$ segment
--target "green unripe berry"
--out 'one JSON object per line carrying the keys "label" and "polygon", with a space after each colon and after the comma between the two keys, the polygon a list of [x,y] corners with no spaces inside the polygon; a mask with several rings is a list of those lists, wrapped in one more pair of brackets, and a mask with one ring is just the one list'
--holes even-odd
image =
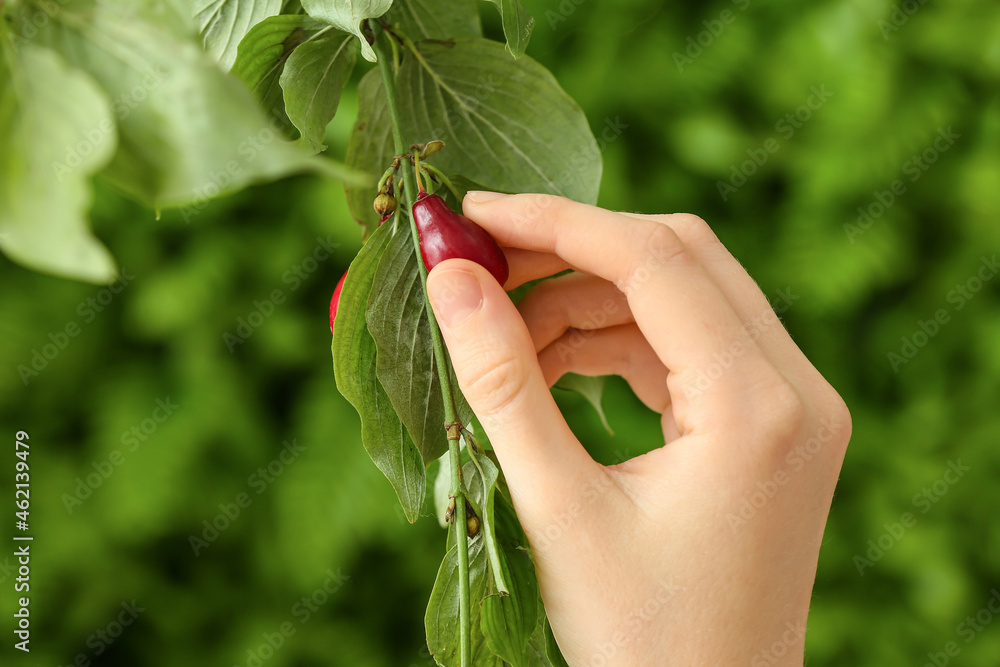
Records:
{"label": "green unripe berry", "polygon": [[391,215],[396,210],[397,204],[397,200],[393,195],[383,192],[378,195],[375,199],[373,205],[375,212],[383,219]]}

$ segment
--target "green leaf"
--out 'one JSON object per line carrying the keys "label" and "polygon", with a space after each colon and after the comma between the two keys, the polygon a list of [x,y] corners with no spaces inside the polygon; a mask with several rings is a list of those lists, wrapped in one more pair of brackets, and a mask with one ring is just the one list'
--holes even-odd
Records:
{"label": "green leaf", "polygon": [[[459,175],[488,188],[505,192],[546,192],[588,203],[596,203],[602,168],[601,155],[582,110],[562,89],[546,69],[528,57],[512,60],[498,43],[480,38],[465,38],[444,42],[418,42],[421,59],[408,54],[397,76],[401,107],[409,111],[404,117],[403,135],[415,142],[443,139],[447,147],[433,157],[433,164],[454,179]],[[372,70],[359,85],[359,115],[347,149],[347,166],[373,173],[381,173],[393,159],[393,147],[386,100],[378,72]],[[370,229],[379,221],[370,207],[376,193],[375,186],[348,189],[348,205],[356,220]]]}
{"label": "green leaf", "polygon": [[[427,464],[440,457],[448,450],[443,399],[434,354],[424,294],[408,219],[399,214],[398,227],[392,234],[380,259],[366,314],[369,329],[378,349],[377,377]],[[396,226],[387,223],[380,228]]]}
{"label": "green leaf", "polygon": [[310,163],[310,169],[317,174],[350,185],[361,187],[377,182],[375,177],[368,173],[358,171],[350,168],[344,164],[338,161],[323,157],[325,158],[318,158]]}
{"label": "green leaf", "polygon": [[599,416],[605,429],[610,435],[614,435],[602,405],[602,397],[607,378],[603,376],[592,377],[569,373],[558,380],[553,388],[556,388],[577,393],[584,397],[593,407]]}
{"label": "green leaf", "polygon": [[286,114],[284,96],[279,80],[289,56],[299,45],[316,36],[323,31],[333,31],[331,27],[303,15],[281,15],[266,19],[252,28],[240,43],[232,72],[246,84],[266,112],[286,129],[293,127]]}
{"label": "green leaf", "polygon": [[527,655],[528,643],[536,627],[538,619],[538,585],[533,564],[529,555],[527,540],[512,508],[502,496],[496,503],[498,541],[501,547],[500,560],[505,579],[510,583],[509,595],[502,595],[491,587],[489,596],[483,600],[481,614],[483,631],[493,651],[514,667],[530,665]]}
{"label": "green leaf", "polygon": [[534,19],[518,0],[487,0],[495,5],[500,13],[508,49],[515,59],[522,56],[527,46],[534,24]]}
{"label": "green leaf", "polygon": [[427,41],[419,43],[420,58],[408,57],[399,71],[398,82],[403,108],[410,109],[405,135],[420,143],[442,138],[448,146],[434,157],[435,165],[446,174],[459,174],[471,180],[506,192],[546,192],[589,203],[596,202],[601,173],[601,155],[582,110],[560,87],[549,71],[528,57],[513,61],[498,42],[477,38],[463,38],[448,42]]}
{"label": "green leaf", "polygon": [[[464,530],[456,530],[454,524],[449,531],[448,548],[436,577],[425,615],[425,625],[427,645],[437,664],[443,667],[460,667],[460,624],[459,579],[456,534],[461,539],[465,539]],[[482,539],[469,540],[469,583],[471,606],[473,664],[477,667],[501,667],[502,663],[491,651],[481,631],[479,603],[487,593],[487,559]]]}
{"label": "green leaf", "polygon": [[[109,162],[116,145],[116,131],[110,103],[90,77],[72,68],[53,51],[25,43],[15,49],[0,48],[0,247],[11,259],[35,269],[91,282],[110,282],[116,273],[110,253],[89,231],[86,215],[92,196],[88,178]],[[1,29],[0,39],[7,39]]]}
{"label": "green leaf", "polygon": [[318,161],[304,150],[279,138],[245,87],[237,79],[222,72],[202,50],[193,34],[183,38],[163,25],[149,21],[130,11],[130,4],[122,0],[104,0],[100,2],[79,2],[62,7],[58,20],[49,21],[39,32],[38,38],[67,56],[79,68],[88,70],[115,102],[114,110],[119,120],[120,146],[104,175],[120,188],[155,207],[195,204],[195,210],[210,198],[240,189],[253,182],[278,178],[294,172],[317,168]]}
{"label": "green leaf", "polygon": [[537,594],[537,613],[538,619],[533,634],[529,640],[526,652],[529,664],[545,667],[569,667],[555,640],[543,606],[540,594]]}
{"label": "green leaf", "polygon": [[302,6],[310,16],[356,36],[359,40],[364,58],[371,62],[376,62],[376,54],[362,32],[361,27],[362,22],[370,18],[378,18],[387,12],[393,4],[393,0],[302,0]]}
{"label": "green leaf", "polygon": [[[394,153],[391,122],[380,73],[376,67],[363,77],[358,86],[358,115],[348,143],[345,160],[348,167],[380,175],[390,166]],[[373,209],[373,202],[377,193],[377,182],[366,186],[347,186],[346,193],[348,207],[355,220],[364,227],[366,235],[377,227],[380,219]]]}
{"label": "green leaf", "polygon": [[203,40],[204,48],[226,72],[231,69],[236,58],[238,46],[248,31],[264,19],[277,15],[281,11],[282,0],[193,0],[194,17]]}
{"label": "green leaf", "polygon": [[464,197],[470,190],[489,190],[487,186],[476,183],[460,175],[449,177],[458,194],[453,194],[449,188],[443,184],[438,187],[437,192],[453,210],[461,212]]}
{"label": "green leaf", "polygon": [[499,473],[492,461],[484,456],[476,454],[469,448],[470,461],[463,466],[462,477],[467,497],[480,519],[483,540],[484,540],[493,580],[491,589],[505,596],[509,592],[505,580],[497,537],[495,513],[495,492]]}
{"label": "green leaf", "polygon": [[537,624],[534,632],[529,640],[525,653],[529,664],[533,666],[538,666],[549,667],[550,662],[545,649],[546,649],[543,623]]}
{"label": "green leaf", "polygon": [[431,39],[446,39],[469,36],[482,36],[481,21],[474,2],[470,0],[395,0],[391,9],[385,17],[390,24],[398,25],[404,34],[414,40]]}
{"label": "green leaf", "polygon": [[435,514],[441,528],[447,528],[446,514],[450,503],[451,476],[450,463],[450,452],[446,451],[438,460],[439,463],[434,485],[433,494],[435,506]]}
{"label": "green leaf", "polygon": [[280,77],[286,111],[290,121],[301,131],[302,140],[314,154],[325,149],[324,140],[327,126],[336,113],[343,87],[350,75],[355,63],[355,51],[352,36],[331,30],[328,35],[302,43],[289,56]]}
{"label": "green leaf", "polygon": [[[542,620],[543,627],[545,655],[552,667],[569,667],[555,639],[549,622],[546,616]],[[539,597],[539,606],[541,609],[541,601]],[[545,613],[543,607],[541,612]]]}
{"label": "green leaf", "polygon": [[372,234],[350,266],[342,291],[335,321],[332,348],[336,381],[339,390],[358,411],[362,424],[362,443],[374,462],[394,487],[407,519],[412,523],[418,519],[426,491],[425,467],[419,451],[399,419],[382,385],[371,377],[371,370],[378,363],[376,345],[366,325],[365,316],[380,260],[392,238],[391,225],[385,225]]}
{"label": "green leaf", "polygon": [[[480,454],[479,459],[488,458],[493,464],[497,471],[498,475],[496,486],[499,492],[509,498],[510,496],[504,474],[500,466],[498,458],[488,437],[478,418],[471,412],[471,408],[468,408],[469,414],[463,421],[467,429],[473,433],[480,450]],[[459,395],[464,401],[464,396]]]}

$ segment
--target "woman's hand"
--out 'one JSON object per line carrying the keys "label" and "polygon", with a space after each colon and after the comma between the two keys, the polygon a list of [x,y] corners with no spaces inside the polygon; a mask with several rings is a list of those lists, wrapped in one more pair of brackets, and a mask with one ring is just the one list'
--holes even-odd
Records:
{"label": "woman's hand", "polygon": [[[572,267],[576,272],[538,284],[516,309],[500,285],[481,267],[464,259],[443,262],[429,274],[428,291],[464,393],[490,437],[533,552],[543,599],[556,639],[570,665],[802,665],[807,614],[823,531],[851,428],[847,406],[792,341],[756,284],[701,219],[688,215],[645,216],[616,213],[546,195],[468,193],[463,211],[505,246],[512,272],[506,289]],[[564,372],[623,375],[644,403],[661,414],[665,446],[609,468],[596,463],[570,431],[548,389]]]}

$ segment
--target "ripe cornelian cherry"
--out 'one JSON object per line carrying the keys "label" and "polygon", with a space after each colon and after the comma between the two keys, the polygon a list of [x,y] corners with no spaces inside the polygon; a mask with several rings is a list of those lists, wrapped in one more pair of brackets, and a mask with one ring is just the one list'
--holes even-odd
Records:
{"label": "ripe cornelian cherry", "polygon": [[330,323],[331,333],[334,333],[334,323],[339,303],[340,297],[345,280],[347,276],[347,272],[345,272],[337,284],[332,297],[330,305]]}
{"label": "ripe cornelian cherry", "polygon": [[483,229],[466,217],[451,210],[440,196],[420,193],[412,208],[413,217],[418,231],[422,258],[428,271],[444,260],[454,258],[468,259],[479,264],[488,270],[502,286],[509,276],[509,269],[505,255],[494,239]]}

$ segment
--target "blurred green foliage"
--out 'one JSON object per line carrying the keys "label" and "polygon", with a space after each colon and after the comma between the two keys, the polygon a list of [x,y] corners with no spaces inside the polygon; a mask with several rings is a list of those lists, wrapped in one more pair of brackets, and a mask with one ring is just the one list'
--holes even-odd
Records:
{"label": "blurred green foliage", "polygon": [[[977,272],[1000,245],[1000,6],[986,0],[926,4],[879,1],[663,3],[659,2],[525,2],[538,21],[527,52],[551,69],[606,141],[602,206],[644,212],[689,211],[703,216],[772,298],[790,302],[782,317],[796,341],[852,406],[854,433],[823,547],[807,640],[809,665],[924,664],[954,641],[963,665],[994,665],[1000,652],[1000,627],[986,607],[1000,581],[1000,530],[994,516],[1000,504],[1000,311],[996,276],[977,284]],[[133,279],[118,293],[33,273],[0,259],[0,416],[6,447],[0,478],[11,489],[15,430],[31,431],[33,652],[13,664],[64,665],[84,657],[97,665],[248,665],[255,654],[269,666],[432,665],[423,646],[422,613],[444,545],[444,534],[429,515],[413,527],[405,523],[390,488],[359,445],[358,417],[337,392],[331,370],[326,308],[335,283],[361,243],[339,185],[302,176],[215,201],[187,223],[176,211],[156,216],[102,185],[93,212],[95,230]],[[658,445],[658,422],[618,381],[612,381],[604,402],[615,436],[609,436],[580,396],[559,395],[572,425],[600,461],[613,462]],[[357,104],[350,89],[327,135],[331,152],[342,156]],[[0,553],[0,616],[8,629],[14,606],[11,548]],[[765,146],[779,147],[724,201],[718,188]],[[111,644],[100,638],[132,600],[144,610]],[[17,369],[59,343],[66,344],[26,385]],[[950,127],[958,138],[915,172],[913,161]],[[230,352],[223,334],[236,334],[240,317],[261,324]],[[225,528],[195,555],[190,541],[214,521]],[[79,504],[65,501],[89,475],[95,486]],[[482,11],[490,36],[503,34],[493,11]],[[876,216],[897,178],[906,189]],[[808,108],[813,86],[832,95]],[[156,401],[177,405],[161,423]],[[969,469],[945,482],[949,462]],[[888,354],[916,353],[894,369]],[[286,440],[305,450],[280,459]],[[859,235],[859,206],[873,215]],[[8,630],[0,654],[13,655]],[[79,335],[60,337],[72,321]],[[284,303],[267,306],[278,289]],[[948,321],[929,325],[940,310]]]}

